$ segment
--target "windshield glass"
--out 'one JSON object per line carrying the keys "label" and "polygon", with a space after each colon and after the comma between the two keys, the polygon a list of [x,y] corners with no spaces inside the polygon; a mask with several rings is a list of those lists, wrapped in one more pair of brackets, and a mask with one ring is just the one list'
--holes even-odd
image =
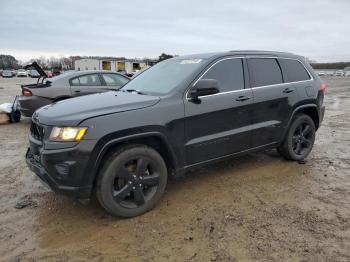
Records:
{"label": "windshield glass", "polygon": [[139,75],[123,86],[122,90],[136,90],[141,92],[145,94],[153,94],[160,95],[169,93],[196,70],[200,67],[202,63],[202,59],[176,59],[172,60],[167,60],[160,62]]}

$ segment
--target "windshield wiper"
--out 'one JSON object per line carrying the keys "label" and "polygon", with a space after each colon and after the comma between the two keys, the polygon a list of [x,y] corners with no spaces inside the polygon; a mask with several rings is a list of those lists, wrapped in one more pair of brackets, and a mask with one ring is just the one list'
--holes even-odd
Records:
{"label": "windshield wiper", "polygon": [[128,92],[134,93],[133,92],[141,95],[145,95],[146,94],[142,92],[142,91],[134,89],[126,89],[127,93]]}

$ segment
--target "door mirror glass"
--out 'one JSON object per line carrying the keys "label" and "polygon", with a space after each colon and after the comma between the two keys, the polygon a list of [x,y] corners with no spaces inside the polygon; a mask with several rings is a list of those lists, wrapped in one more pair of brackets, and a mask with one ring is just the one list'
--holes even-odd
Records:
{"label": "door mirror glass", "polygon": [[212,95],[218,93],[219,93],[218,82],[217,80],[213,79],[200,79],[195,85],[190,92],[189,95],[192,100],[194,99],[198,99],[199,97],[204,96]]}

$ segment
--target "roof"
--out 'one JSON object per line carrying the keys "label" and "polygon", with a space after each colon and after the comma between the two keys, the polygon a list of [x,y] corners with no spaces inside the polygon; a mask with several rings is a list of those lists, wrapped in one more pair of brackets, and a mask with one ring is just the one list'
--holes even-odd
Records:
{"label": "roof", "polygon": [[301,56],[286,52],[271,51],[257,50],[231,50],[233,51],[221,52],[203,53],[199,54],[195,54],[180,56],[173,58],[174,59],[207,59],[225,56],[240,55],[259,55],[266,56],[287,57],[298,57],[300,58]]}

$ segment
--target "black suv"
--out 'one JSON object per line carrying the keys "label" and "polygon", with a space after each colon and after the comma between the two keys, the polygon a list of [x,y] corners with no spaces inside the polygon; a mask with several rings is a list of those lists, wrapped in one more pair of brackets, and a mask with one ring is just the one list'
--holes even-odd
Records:
{"label": "black suv", "polygon": [[287,53],[255,51],[230,51],[232,52],[203,54],[178,57],[160,62],[139,75],[118,91],[114,91],[75,98],[45,106],[34,113],[29,136],[30,145],[26,157],[29,167],[33,171],[56,192],[61,192],[80,199],[88,199],[95,194],[103,207],[111,214],[124,217],[130,217],[139,215],[153,208],[163,195],[169,177],[181,174],[188,169],[240,154],[275,147],[284,158],[291,160],[302,160],[310,153],[315,139],[315,132],[320,126],[324,113],[323,99],[326,87],[303,57]]}

